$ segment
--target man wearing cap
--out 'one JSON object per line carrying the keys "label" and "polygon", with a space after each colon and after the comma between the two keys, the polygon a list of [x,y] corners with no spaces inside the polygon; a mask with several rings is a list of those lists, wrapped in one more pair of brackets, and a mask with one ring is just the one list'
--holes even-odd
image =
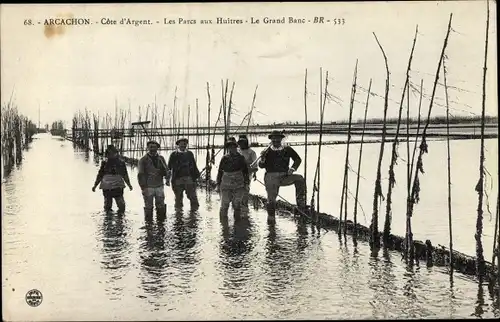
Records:
{"label": "man wearing cap", "polygon": [[[248,139],[246,135],[239,135],[238,146],[239,144],[239,151],[245,159],[249,172],[249,176],[255,176],[258,170],[258,166],[255,162],[257,158],[256,152],[250,148]],[[250,188],[250,180],[249,184],[245,186],[246,190],[243,197],[242,202],[242,208],[244,211],[248,211],[248,200]]]}
{"label": "man wearing cap", "polygon": [[138,167],[138,181],[141,188],[145,204],[144,209],[146,216],[151,216],[153,213],[153,205],[157,206],[156,207],[157,216],[166,216],[166,211],[164,185],[163,177],[166,177],[166,184],[169,185],[169,178],[170,174],[167,168],[164,157],[158,154],[158,150],[160,146],[158,142],[154,141],[149,141],[147,144],[148,152],[139,160]]}
{"label": "man wearing cap", "polygon": [[220,192],[221,198],[220,215],[222,219],[226,219],[228,214],[230,203],[233,205],[235,218],[238,218],[241,214],[241,202],[246,190],[245,186],[249,185],[249,176],[248,167],[243,156],[238,151],[238,145],[235,141],[229,140],[225,143],[225,148],[228,149],[228,153],[222,157],[219,165],[217,179],[217,191]]}
{"label": "man wearing cap", "polygon": [[200,177],[200,173],[196,163],[194,155],[191,151],[187,150],[188,140],[187,138],[182,138],[176,141],[177,150],[171,153],[168,163],[168,169],[172,171],[172,186],[175,196],[175,208],[178,212],[183,206],[184,190],[186,193],[187,197],[190,201],[191,210],[196,211],[199,207],[196,189],[196,180]]}
{"label": "man wearing cap", "polygon": [[114,145],[109,145],[106,150],[106,160],[102,162],[95,181],[92,191],[95,192],[96,187],[100,184],[100,189],[102,189],[104,200],[104,211],[111,211],[112,207],[113,199],[115,199],[119,213],[124,213],[125,209],[125,201],[123,196],[124,192],[125,184],[132,190],[132,186],[130,182],[126,165],[118,156],[118,151]]}
{"label": "man wearing cap", "polygon": [[[273,131],[268,137],[271,141],[271,145],[261,153],[261,158],[259,162],[259,167],[267,169],[264,179],[268,200],[267,209],[269,222],[274,222],[275,218],[276,202],[280,187],[294,185],[296,193],[296,201],[300,212],[305,212],[306,208],[305,181],[302,175],[294,173],[300,165],[302,161],[300,157],[292,147],[282,145],[282,140],[284,136],[280,131]],[[290,160],[293,159],[293,164],[289,168]]]}

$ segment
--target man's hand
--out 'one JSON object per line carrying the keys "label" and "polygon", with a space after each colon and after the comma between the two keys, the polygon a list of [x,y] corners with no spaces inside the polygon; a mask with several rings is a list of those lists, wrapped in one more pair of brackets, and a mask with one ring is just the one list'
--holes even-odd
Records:
{"label": "man's hand", "polygon": [[172,172],[171,170],[167,170],[165,175],[166,183],[165,181],[166,186],[170,186],[170,184]]}
{"label": "man's hand", "polygon": [[287,175],[292,175],[295,171],[295,169],[291,168],[290,168],[287,173]]}

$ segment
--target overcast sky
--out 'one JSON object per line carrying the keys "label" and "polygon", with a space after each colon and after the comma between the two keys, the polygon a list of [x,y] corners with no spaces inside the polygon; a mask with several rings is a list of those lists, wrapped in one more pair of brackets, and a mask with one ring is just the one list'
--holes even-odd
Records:
{"label": "overcast sky", "polygon": [[[358,58],[358,85],[368,88],[369,79],[373,79],[372,91],[383,96],[385,81],[385,68],[382,54],[373,35],[374,31],[387,53],[391,75],[389,117],[397,115],[406,68],[416,25],[419,29],[411,75],[413,83],[418,84],[423,78],[426,95],[430,94],[450,14],[453,13],[453,28],[446,53],[451,105],[453,115],[480,114],[486,19],[486,1],[456,1],[437,2],[427,1],[394,3],[301,3],[203,4],[135,4],[57,6],[53,5],[1,5],[1,101],[6,103],[13,90],[16,104],[23,113],[36,121],[40,105],[42,123],[49,123],[57,119],[69,122],[76,111],[86,109],[101,114],[114,113],[116,97],[119,107],[128,108],[130,102],[133,118],[138,114],[138,107],[153,103],[156,94],[157,105],[172,108],[177,85],[177,106],[186,110],[190,104],[194,113],[195,100],[199,99],[199,118],[205,122],[207,113],[206,82],[210,83],[212,102],[212,122],[216,119],[221,99],[221,79],[236,83],[233,98],[237,123],[250,108],[254,89],[258,85],[256,104],[259,114],[255,114],[255,122],[260,123],[289,120],[300,121],[304,119],[304,73],[308,69],[308,91],[309,119],[318,119],[319,70],[328,71],[330,79],[328,91],[342,100],[327,104],[326,121],[347,119],[351,85],[355,63]],[[89,18],[95,23],[105,16],[119,21],[123,17],[157,20],[187,18],[199,20],[195,25],[107,26],[98,25],[66,27],[63,33],[47,37],[43,25],[23,26],[23,20],[29,18],[38,21],[59,15]],[[343,18],[346,25],[320,24],[250,25],[199,25],[200,19],[230,18],[248,20],[252,17],[261,19],[267,17]],[[497,115],[496,72],[496,6],[490,1],[490,21],[487,90],[487,114]],[[369,117],[382,117],[383,98],[371,97]],[[357,89],[354,118],[361,118],[364,112],[365,91]],[[444,104],[444,88],[437,87],[437,104]],[[416,116],[417,96],[411,95],[411,114]],[[436,105],[433,115],[443,115],[445,107]],[[422,109],[427,114],[428,103],[425,99]]]}

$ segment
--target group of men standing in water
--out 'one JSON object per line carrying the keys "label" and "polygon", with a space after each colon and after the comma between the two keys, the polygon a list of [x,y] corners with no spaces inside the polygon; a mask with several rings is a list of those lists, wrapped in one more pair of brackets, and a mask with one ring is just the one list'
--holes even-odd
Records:
{"label": "group of men standing in water", "polygon": [[[267,148],[263,150],[258,158],[256,153],[250,146],[247,135],[240,135],[238,141],[233,137],[229,138],[225,144],[227,152],[221,159],[219,164],[216,182],[216,190],[221,196],[220,214],[221,218],[227,218],[231,203],[233,207],[235,218],[247,215],[249,209],[248,203],[251,179],[256,179],[256,173],[259,168],[265,169],[264,183],[268,198],[267,209],[269,222],[275,222],[276,201],[280,187],[294,185],[296,193],[296,200],[299,213],[304,214],[306,210],[306,186],[303,176],[296,172],[302,161],[300,157],[293,148],[282,144],[284,136],[282,132],[274,131],[268,136],[272,143]],[[158,152],[160,145],[155,140],[147,143],[148,152],[138,162],[138,182],[141,189],[144,201],[144,211],[146,216],[152,216],[155,207],[158,216],[166,216],[166,211],[164,185],[171,186],[175,196],[174,206],[177,212],[183,208],[184,191],[189,200],[192,212],[198,210],[199,205],[196,188],[200,175],[194,155],[191,151],[187,149],[188,139],[182,138],[176,141],[177,148],[170,156],[167,162]],[[111,145],[106,150],[106,160],[102,162],[92,190],[94,191],[99,184],[103,192],[105,212],[111,210],[113,199],[117,202],[119,212],[125,212],[125,202],[123,196],[125,185],[132,189],[124,161],[119,158],[117,149]],[[290,168],[290,160],[294,161]]]}

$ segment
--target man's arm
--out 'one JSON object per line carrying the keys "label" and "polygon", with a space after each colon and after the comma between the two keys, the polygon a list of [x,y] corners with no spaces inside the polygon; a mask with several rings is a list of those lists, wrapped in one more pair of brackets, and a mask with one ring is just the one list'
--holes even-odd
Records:
{"label": "man's arm", "polygon": [[175,152],[172,152],[169,157],[167,164],[166,174],[166,178],[167,182],[169,182],[171,178],[172,174],[172,170],[174,165],[175,159]]}
{"label": "man's arm", "polygon": [[261,154],[261,157],[258,163],[258,167],[262,168],[266,168],[267,164],[267,150],[265,153],[264,150]]}
{"label": "man's arm", "polygon": [[250,173],[253,173],[258,171],[258,164],[256,163],[254,164],[252,163],[254,163],[257,158],[256,152],[252,150],[250,155],[251,163],[249,164],[253,164],[251,167],[249,170],[250,170]]}
{"label": "man's arm", "polygon": [[218,169],[218,172],[216,181],[217,185],[220,185],[222,180],[223,172],[224,172],[223,169],[225,164],[226,158],[226,156],[223,156],[221,159]]}
{"label": "man's arm", "polygon": [[175,157],[175,152],[172,152],[169,157],[169,159],[167,165],[168,170],[172,170],[173,169],[173,165]]}
{"label": "man's arm", "polygon": [[240,156],[240,161],[243,174],[244,180],[244,184],[247,185],[248,185],[250,181],[249,174],[249,169],[246,162],[245,158],[241,155]]}
{"label": "man's arm", "polygon": [[193,165],[194,175],[193,173],[194,177],[195,180],[199,178],[200,176],[200,172],[197,166],[197,164],[194,155],[192,151],[188,151],[190,154],[191,161]]}
{"label": "man's arm", "polygon": [[122,176],[124,180],[127,185],[127,186],[131,187],[130,179],[129,178],[127,167],[125,163],[126,162],[121,161],[120,164],[122,175]]}
{"label": "man's arm", "polygon": [[302,160],[300,156],[297,153],[292,147],[288,146],[289,147],[286,147],[288,155],[290,156],[293,161],[292,168],[296,171],[301,164]]}
{"label": "man's arm", "polygon": [[159,157],[162,167],[164,170],[163,176],[164,176],[167,182],[170,180],[170,171],[164,157],[160,155],[157,157]]}
{"label": "man's arm", "polygon": [[138,174],[137,176],[139,185],[141,188],[142,189],[146,188],[147,184],[147,175],[145,169],[145,164],[144,158],[141,158],[138,163]]}
{"label": "man's arm", "polygon": [[104,170],[106,163],[106,161],[102,161],[101,165],[98,171],[94,185],[94,187],[98,187],[97,186],[101,181],[104,175]]}

